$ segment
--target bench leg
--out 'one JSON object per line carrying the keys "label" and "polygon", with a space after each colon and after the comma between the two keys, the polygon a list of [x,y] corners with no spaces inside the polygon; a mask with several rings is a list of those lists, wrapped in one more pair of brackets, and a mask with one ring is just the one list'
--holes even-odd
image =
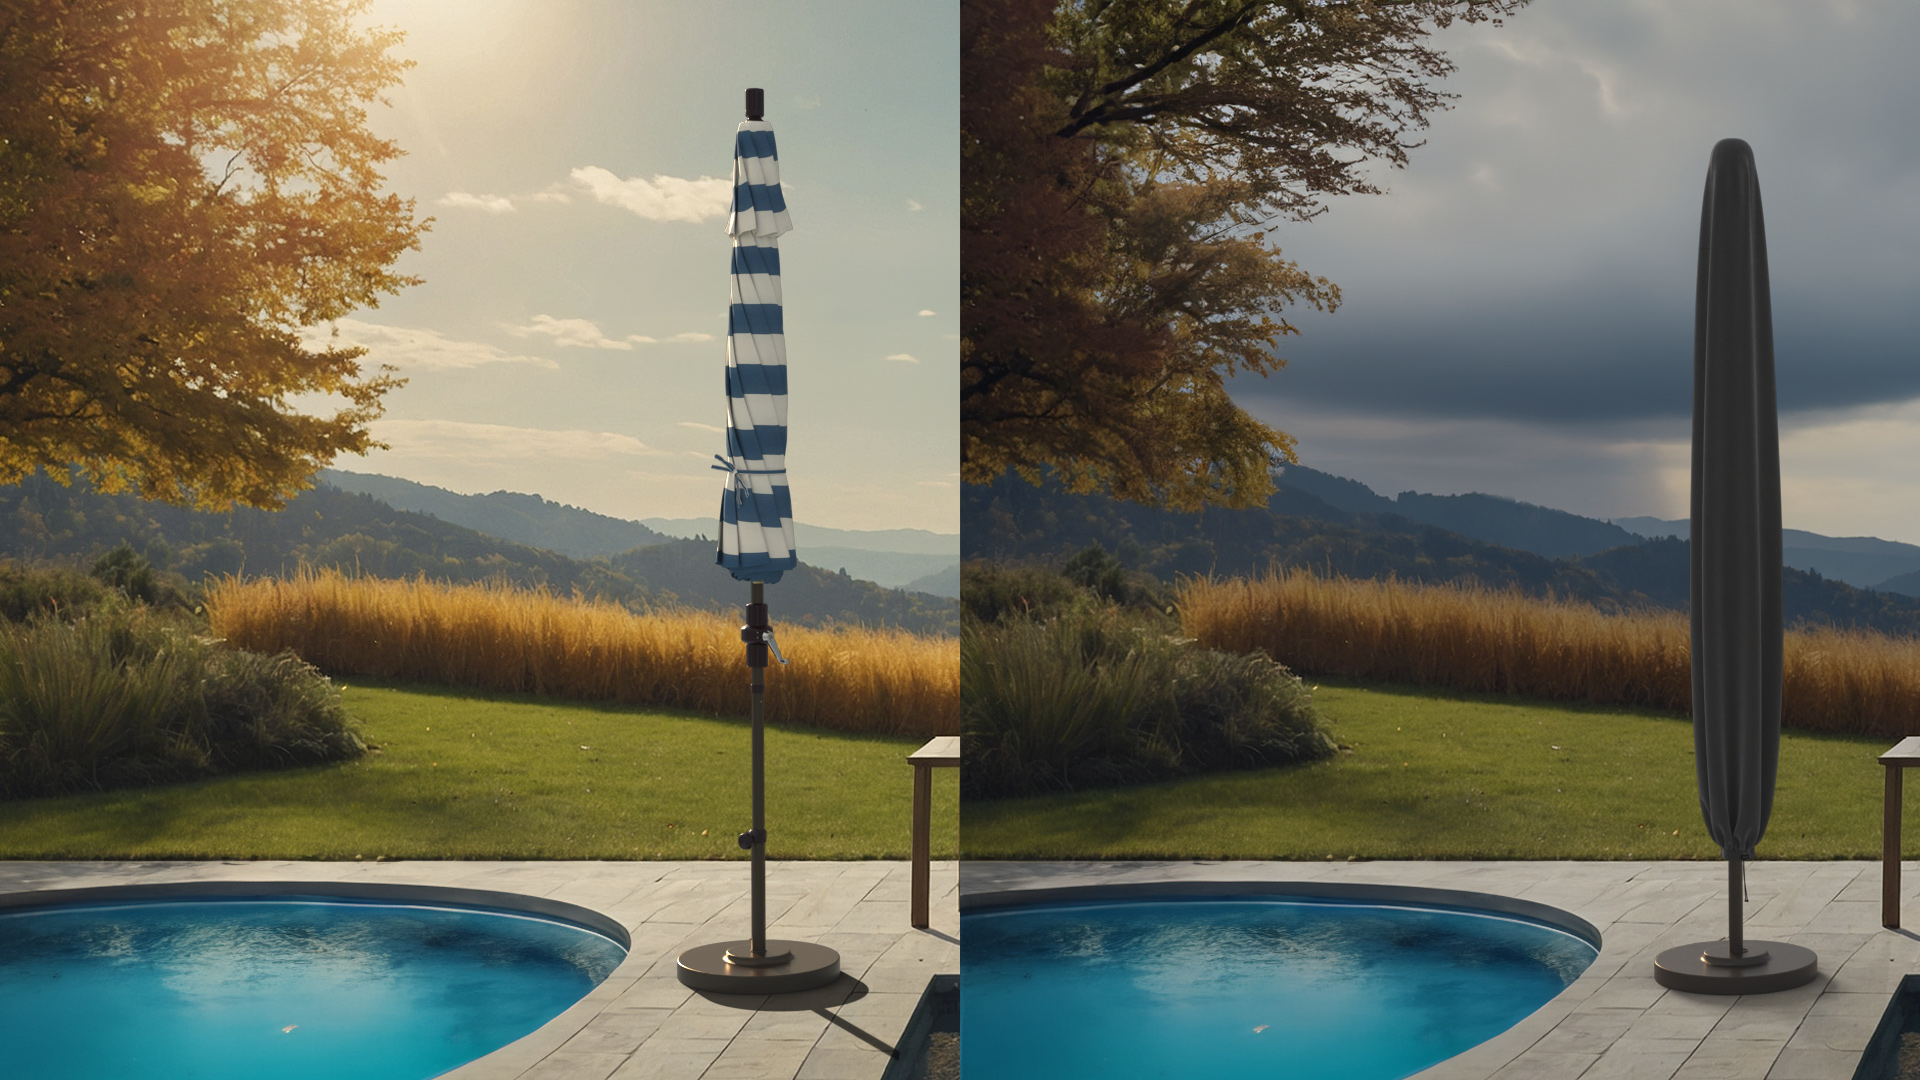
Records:
{"label": "bench leg", "polygon": [[931,768],[915,765],[914,770],[911,852],[911,889],[910,922],[913,927],[923,929],[929,927],[930,882]]}
{"label": "bench leg", "polygon": [[1901,836],[1902,768],[1895,765],[1886,765],[1883,831],[1883,926],[1890,929],[1899,929]]}

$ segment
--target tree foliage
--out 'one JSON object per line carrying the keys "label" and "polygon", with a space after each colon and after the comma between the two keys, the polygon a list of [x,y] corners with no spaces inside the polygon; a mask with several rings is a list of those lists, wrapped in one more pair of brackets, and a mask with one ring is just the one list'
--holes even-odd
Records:
{"label": "tree foliage", "polygon": [[[399,33],[357,28],[367,0],[0,0],[0,483],[16,481],[40,467],[63,479],[71,464],[103,489],[204,506],[277,506],[338,453],[366,451],[382,393],[400,384],[387,369],[363,373],[358,348],[308,347],[300,332],[417,282],[391,268],[428,225],[413,219],[414,202],[381,192],[381,167],[401,150],[367,130],[366,110],[409,64],[386,55]],[[310,415],[297,408],[296,396],[333,401],[331,415]]]}
{"label": "tree foliage", "polygon": [[984,484],[1011,468],[1034,482],[1050,467],[1070,489],[1188,508],[1208,503],[1251,505],[1271,494],[1271,464],[1293,459],[1293,439],[1234,405],[1225,380],[1241,370],[1265,375],[1285,364],[1273,349],[1296,328],[1275,313],[1295,303],[1331,311],[1340,303],[1339,287],[1283,258],[1266,234],[1280,220],[1306,221],[1325,209],[1325,196],[1377,192],[1363,168],[1371,160],[1402,167],[1415,143],[1406,141],[1449,97],[1429,85],[1453,69],[1425,40],[1434,28],[1507,14],[1526,0],[964,0],[962,17],[962,427],[964,480]]}

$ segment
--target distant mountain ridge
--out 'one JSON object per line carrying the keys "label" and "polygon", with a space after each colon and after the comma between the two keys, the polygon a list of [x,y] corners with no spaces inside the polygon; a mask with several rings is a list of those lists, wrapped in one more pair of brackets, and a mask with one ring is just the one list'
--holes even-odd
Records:
{"label": "distant mountain ridge", "polygon": [[[1830,537],[1797,529],[1782,529],[1785,564],[1862,587],[1920,597],[1920,546],[1870,537]],[[1615,519],[1617,523],[1643,536],[1674,536],[1684,539],[1690,534],[1690,521],[1638,517]]]}
{"label": "distant mountain ridge", "polygon": [[1640,537],[1617,525],[1511,499],[1483,494],[1431,495],[1409,491],[1387,500],[1362,483],[1292,464],[1281,469],[1275,481],[1279,487],[1314,494],[1336,508],[1357,512],[1395,515],[1493,543],[1554,558],[1590,555],[1615,547],[1639,542]]}
{"label": "distant mountain ridge", "polygon": [[[1555,558],[1594,555],[1606,550],[1668,536],[1687,539],[1690,521],[1639,517],[1603,521],[1501,497],[1482,494],[1430,495],[1409,491],[1387,500],[1362,483],[1300,466],[1286,466],[1275,481],[1283,488],[1312,493],[1337,508],[1358,512],[1392,514],[1499,545]],[[1920,581],[1900,582],[1899,576],[1920,573],[1920,546],[1870,537],[1835,538],[1798,529],[1782,529],[1785,565],[1862,588],[1920,596]]]}
{"label": "distant mountain ridge", "polygon": [[325,469],[316,479],[345,491],[369,495],[397,509],[424,514],[502,539],[563,554],[577,559],[623,552],[667,542],[673,538],[637,523],[546,500],[539,495],[498,491],[483,495],[468,495],[395,477]]}
{"label": "distant mountain ridge", "polygon": [[[124,542],[156,567],[197,582],[210,574],[283,575],[309,565],[386,578],[423,577],[456,583],[497,581],[608,600],[637,610],[670,605],[706,608],[738,619],[747,589],[715,565],[711,542],[667,539],[613,556],[583,560],[489,535],[427,514],[399,510],[367,494],[348,492],[324,483],[289,500],[284,510],[271,512],[242,507],[223,513],[202,512],[95,491],[82,480],[66,487],[39,473],[17,485],[0,486],[0,556],[29,561],[89,561]],[[804,563],[776,585],[775,621],[810,625],[852,621],[930,633],[957,633],[958,605],[954,600],[888,588]]]}
{"label": "distant mountain ridge", "polygon": [[[400,510],[425,514],[505,540],[553,551],[578,559],[615,556],[640,548],[714,535],[717,518],[626,520],[547,500],[538,495],[499,491],[482,495],[467,495],[397,477],[326,470],[318,478],[343,490],[370,495]],[[797,522],[796,543],[803,562],[887,587],[958,598],[959,537],[912,529],[862,531],[834,529]]]}
{"label": "distant mountain ridge", "polygon": [[[848,549],[957,557],[961,542],[958,534],[942,534],[920,529],[845,530],[796,522],[796,544],[809,547],[826,546]],[[697,534],[711,536],[716,518],[651,518],[641,519],[641,523],[668,535],[689,538]]]}
{"label": "distant mountain ridge", "polygon": [[[1383,500],[1362,485],[1323,474],[1304,478],[1290,466],[1266,507],[1235,510],[1213,507],[1191,515],[1064,492],[1052,484],[1042,490],[1010,476],[962,491],[963,534],[968,558],[1059,562],[1091,544],[1113,551],[1125,565],[1169,580],[1179,575],[1243,576],[1263,573],[1272,565],[1307,567],[1350,577],[1466,583],[1583,600],[1612,611],[1654,608],[1684,610],[1688,603],[1688,548],[1682,539],[1651,541],[1629,534],[1627,543],[1584,555],[1555,558],[1433,525],[1402,513],[1345,509],[1306,489],[1326,490],[1352,505],[1401,508],[1401,500]],[[1866,626],[1891,634],[1920,635],[1920,600],[1888,591],[1868,591],[1790,566],[1783,571],[1783,598],[1789,622]],[[1493,521],[1458,513],[1453,520],[1490,536],[1545,535],[1547,542],[1564,542],[1567,536],[1604,535],[1579,523],[1609,524],[1489,496],[1457,496],[1446,510],[1486,508]],[[1407,509],[1431,513],[1432,499],[1406,499]]]}

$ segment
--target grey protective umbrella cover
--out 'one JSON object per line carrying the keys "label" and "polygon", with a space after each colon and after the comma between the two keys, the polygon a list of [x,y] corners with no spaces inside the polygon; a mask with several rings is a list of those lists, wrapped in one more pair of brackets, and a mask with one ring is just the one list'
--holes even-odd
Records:
{"label": "grey protective umbrella cover", "polygon": [[1752,150],[1741,140],[1727,138],[1713,148],[1703,203],[1696,300],[1690,572],[1691,653],[1696,770],[1702,817],[1728,864],[1729,933],[1725,939],[1679,946],[1660,952],[1655,961],[1656,982],[1686,992],[1736,995],[1774,992],[1805,984],[1818,974],[1813,951],[1792,943],[1743,940],[1744,862],[1751,860],[1771,813],[1778,761],[1782,666],[1782,550],[1780,480],[1769,287],[1760,195]]}
{"label": "grey protective umbrella cover", "polygon": [[1743,140],[1727,139],[1714,146],[1706,184],[1699,252],[1694,359],[1690,592],[1693,724],[1700,805],[1710,835],[1728,860],[1751,861],[1770,817],[1777,772],[1782,686],[1782,547],[1780,479],[1769,286],[1761,200],[1752,150]]}

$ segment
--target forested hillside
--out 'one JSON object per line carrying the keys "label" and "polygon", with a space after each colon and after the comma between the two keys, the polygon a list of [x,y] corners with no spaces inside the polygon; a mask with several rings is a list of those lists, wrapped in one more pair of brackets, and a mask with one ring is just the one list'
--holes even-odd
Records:
{"label": "forested hillside", "polygon": [[[667,541],[614,557],[582,560],[500,539],[423,514],[399,511],[365,494],[351,494],[324,484],[289,501],[284,510],[269,512],[244,507],[221,513],[202,512],[95,491],[82,480],[65,487],[41,473],[18,485],[0,487],[0,556],[31,563],[86,563],[123,544],[145,557],[156,570],[177,575],[191,588],[209,575],[282,576],[309,565],[386,578],[421,576],[447,582],[501,581],[606,599],[637,609],[673,604],[737,613],[748,588],[715,565],[712,543],[694,540]],[[803,564],[771,589],[775,619],[814,625],[846,620],[925,632],[957,633],[958,602],[876,585]]]}

